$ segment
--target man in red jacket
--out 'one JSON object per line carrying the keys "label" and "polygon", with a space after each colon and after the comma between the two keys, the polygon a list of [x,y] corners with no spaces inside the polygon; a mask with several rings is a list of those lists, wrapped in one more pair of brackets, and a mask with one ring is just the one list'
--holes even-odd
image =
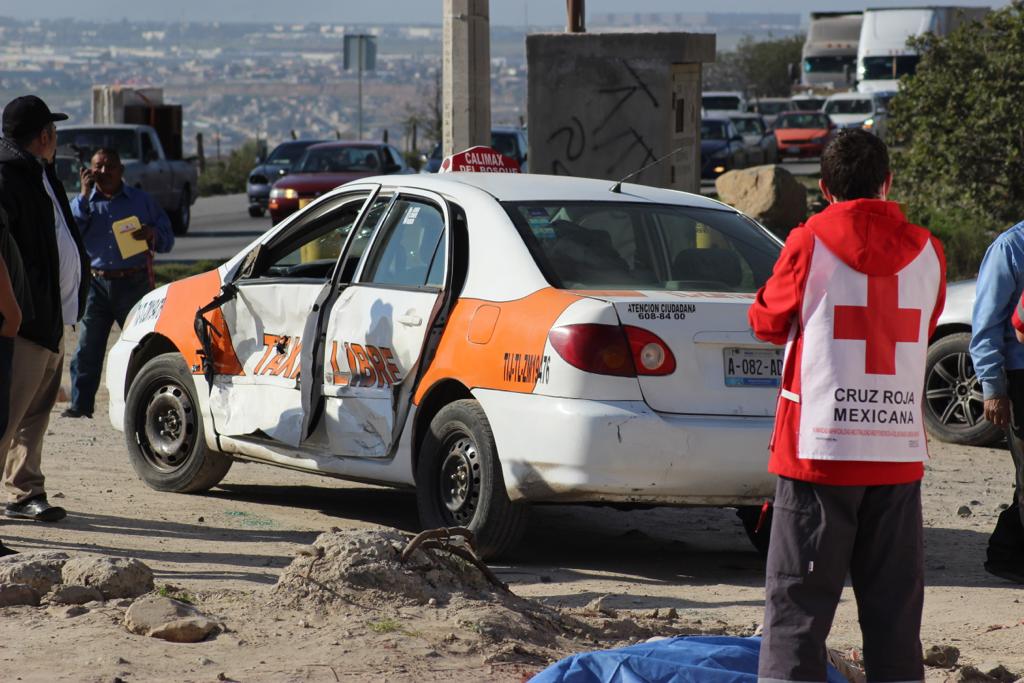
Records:
{"label": "man in red jacket", "polygon": [[921,415],[926,348],[945,300],[945,261],[941,244],[927,229],[908,223],[897,204],[886,200],[892,181],[886,145],[874,135],[857,129],[843,132],[825,149],[821,164],[821,191],[830,206],[791,232],[771,276],[749,310],[749,321],[758,339],[787,345],[768,470],[779,475],[766,571],[766,610],[759,670],[760,682],[826,681],[826,640],[847,574],[851,576],[861,624],[867,679],[873,682],[923,681],[924,675],[919,635],[923,597],[923,536],[920,485],[928,449]]}

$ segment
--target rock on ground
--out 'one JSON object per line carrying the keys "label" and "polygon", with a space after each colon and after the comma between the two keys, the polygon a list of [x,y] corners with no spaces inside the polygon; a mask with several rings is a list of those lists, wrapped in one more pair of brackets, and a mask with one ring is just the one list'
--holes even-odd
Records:
{"label": "rock on ground", "polygon": [[51,604],[68,605],[80,605],[94,601],[103,601],[104,597],[100,590],[92,586],[72,585],[65,586],[59,585],[54,588],[48,599]]}
{"label": "rock on ground", "polygon": [[40,596],[31,586],[24,584],[8,584],[0,583],[0,607],[29,605],[34,606],[39,604]]}
{"label": "rock on ground", "polygon": [[49,592],[54,585],[61,583],[61,569],[70,557],[67,553],[59,551],[40,551],[42,552],[21,553],[0,558],[0,583],[17,584],[24,584],[33,588],[37,593],[42,594]]}
{"label": "rock on ground", "polygon": [[719,199],[755,219],[783,238],[795,227],[807,218],[807,191],[789,172],[780,166],[762,166],[726,172],[716,180],[716,189]]}
{"label": "rock on ground", "polygon": [[223,628],[222,624],[206,615],[191,605],[169,598],[153,595],[135,601],[125,613],[124,622],[125,628],[130,632],[175,642],[198,642],[206,638],[215,631]]}
{"label": "rock on ground", "polygon": [[77,557],[68,560],[64,565],[61,573],[64,584],[93,587],[100,591],[105,599],[136,597],[153,590],[153,575],[151,569],[140,561],[133,558],[87,557]]}

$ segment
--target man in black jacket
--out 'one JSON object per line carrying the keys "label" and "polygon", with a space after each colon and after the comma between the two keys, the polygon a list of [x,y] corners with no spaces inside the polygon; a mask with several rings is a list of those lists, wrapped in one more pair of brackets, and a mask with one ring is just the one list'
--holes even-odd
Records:
{"label": "man in black jacket", "polygon": [[[9,404],[11,388],[14,341],[22,320],[22,308],[28,295],[19,251],[10,234],[6,213],[0,204],[0,434],[6,431],[8,422]],[[17,553],[0,542],[0,557]]]}
{"label": "man in black jacket", "polygon": [[57,399],[63,365],[65,325],[74,325],[83,312],[90,274],[89,263],[63,187],[52,168],[57,146],[55,122],[67,119],[66,114],[52,113],[43,101],[36,96],[17,97],[5,106],[2,117],[3,137],[0,141],[0,204],[8,215],[10,231],[22,259],[29,297],[14,347],[8,428],[0,438],[0,462],[3,466],[3,481],[8,497],[6,516],[54,522],[67,516],[65,510],[47,503],[41,466],[42,448],[51,410]]}

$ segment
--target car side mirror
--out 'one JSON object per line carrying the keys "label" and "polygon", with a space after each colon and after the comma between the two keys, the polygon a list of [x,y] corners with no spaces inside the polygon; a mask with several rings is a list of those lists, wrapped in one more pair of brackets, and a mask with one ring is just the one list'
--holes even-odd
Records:
{"label": "car side mirror", "polygon": [[146,152],[144,156],[144,162],[149,163],[158,160],[158,155],[155,149],[151,149]]}
{"label": "car side mirror", "polygon": [[730,141],[734,142],[738,142],[742,143],[744,141],[742,136],[737,134],[738,135],[731,136]]}
{"label": "car side mirror", "polygon": [[251,277],[256,273],[262,272],[265,268],[265,263],[269,254],[264,243],[259,243],[247,253],[241,265],[232,279],[232,282],[237,280]]}
{"label": "car side mirror", "polygon": [[383,170],[385,174],[390,174],[398,172],[402,170],[402,168],[399,164],[395,163],[389,163],[384,166]]}

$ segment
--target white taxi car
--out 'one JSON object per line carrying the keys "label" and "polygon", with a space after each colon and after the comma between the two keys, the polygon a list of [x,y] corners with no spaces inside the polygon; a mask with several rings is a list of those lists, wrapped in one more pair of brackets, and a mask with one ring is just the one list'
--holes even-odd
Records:
{"label": "white taxi car", "polygon": [[768,276],[782,246],[770,233],[738,212],[708,198],[644,186],[540,175],[454,173],[434,176],[381,177],[347,184],[314,201],[218,269],[153,290],[134,308],[107,362],[111,422],[125,432],[131,461],[143,481],[160,491],[195,492],[217,485],[237,458],[353,480],[415,488],[422,526],[468,525],[485,556],[509,550],[522,532],[528,503],[615,503],[629,505],[757,506],[775,490],[766,465],[782,352],[751,337],[746,316],[753,294]]}

